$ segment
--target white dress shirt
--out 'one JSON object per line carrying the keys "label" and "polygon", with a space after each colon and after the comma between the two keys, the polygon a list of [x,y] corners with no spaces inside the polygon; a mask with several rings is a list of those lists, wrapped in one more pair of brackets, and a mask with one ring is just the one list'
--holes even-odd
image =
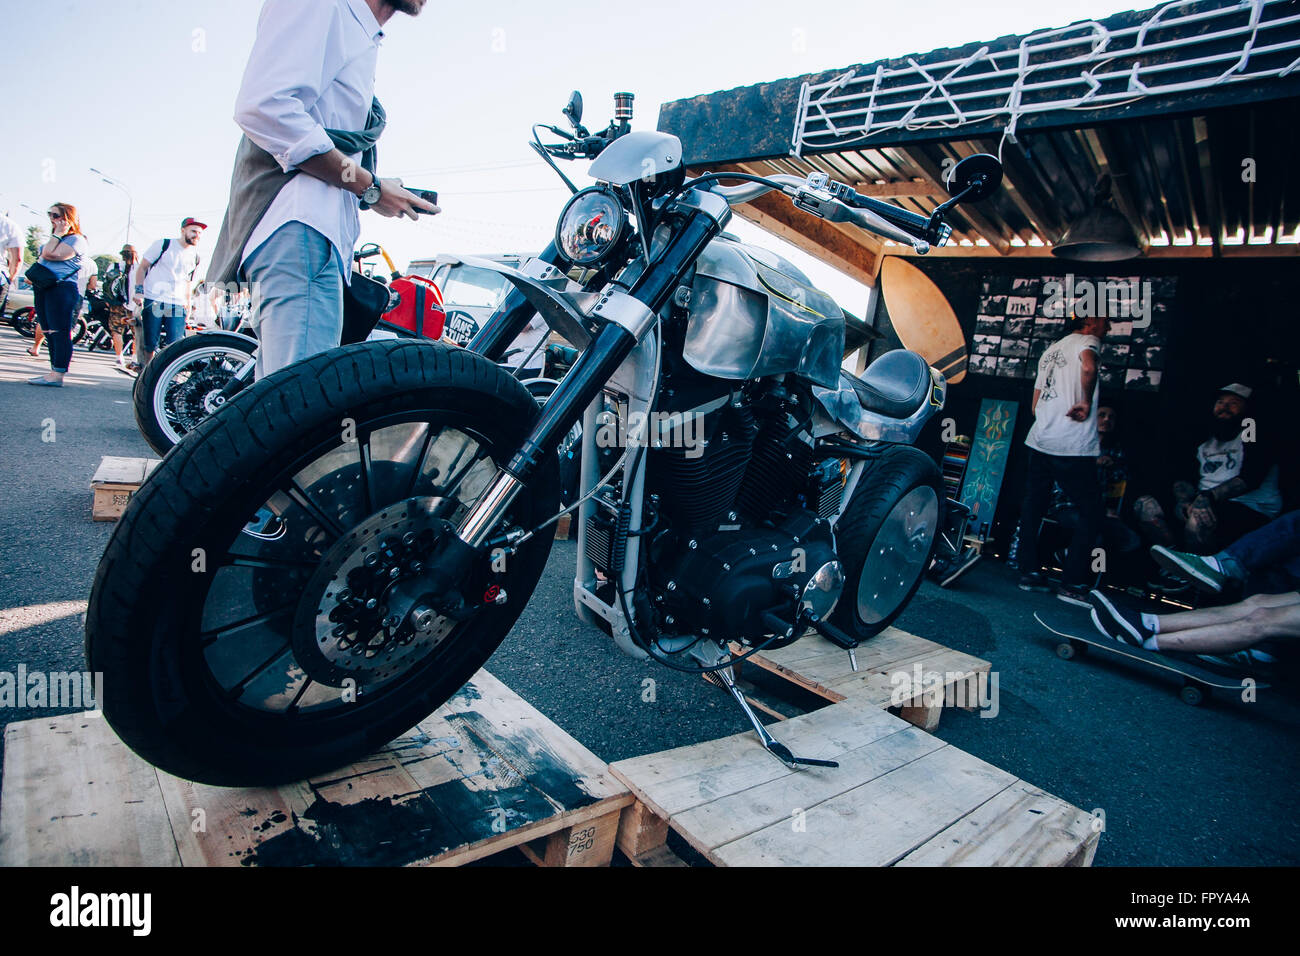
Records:
{"label": "white dress shirt", "polygon": [[[271,153],[287,173],[311,157],[335,148],[324,129],[359,131],[365,127],[372,100],[379,44],[384,32],[364,0],[266,0],[236,103],[235,121],[254,143]],[[326,236],[337,251],[345,282],[350,279],[352,251],[359,235],[359,200],[354,194],[302,172],[282,188],[246,243],[241,256],[241,264],[284,223],[299,221]],[[350,157],[359,164],[360,154]]]}

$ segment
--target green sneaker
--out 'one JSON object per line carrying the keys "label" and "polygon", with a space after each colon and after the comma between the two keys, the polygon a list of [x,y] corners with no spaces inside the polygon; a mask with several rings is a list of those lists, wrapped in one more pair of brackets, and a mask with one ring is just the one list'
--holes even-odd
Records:
{"label": "green sneaker", "polygon": [[1214,594],[1221,594],[1225,586],[1231,579],[1203,556],[1177,551],[1161,546],[1154,546],[1151,550],[1152,557],[1158,565],[1167,571],[1189,581],[1200,590]]}

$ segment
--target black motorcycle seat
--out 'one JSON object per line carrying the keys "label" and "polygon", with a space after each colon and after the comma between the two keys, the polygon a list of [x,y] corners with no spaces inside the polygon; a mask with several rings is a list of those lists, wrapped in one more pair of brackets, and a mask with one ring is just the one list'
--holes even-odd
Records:
{"label": "black motorcycle seat", "polygon": [[932,383],[929,364],[917,353],[903,349],[897,349],[884,354],[870,364],[860,379],[845,372],[851,382],[863,407],[868,410],[893,418],[906,419],[920,409],[929,396]]}

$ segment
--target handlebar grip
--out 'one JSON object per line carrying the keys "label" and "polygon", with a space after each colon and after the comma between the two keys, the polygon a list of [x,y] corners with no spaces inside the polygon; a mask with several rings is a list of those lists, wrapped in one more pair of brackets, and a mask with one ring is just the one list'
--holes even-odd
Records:
{"label": "handlebar grip", "polygon": [[853,205],[870,210],[892,224],[922,238],[928,238],[929,217],[909,212],[889,203],[863,196],[851,191],[851,195],[847,196],[846,200]]}

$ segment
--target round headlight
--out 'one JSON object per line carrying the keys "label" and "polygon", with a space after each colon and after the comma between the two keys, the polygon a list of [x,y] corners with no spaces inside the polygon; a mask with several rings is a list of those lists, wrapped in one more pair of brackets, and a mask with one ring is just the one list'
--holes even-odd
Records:
{"label": "round headlight", "polygon": [[628,229],[628,217],[618,198],[607,187],[597,186],[579,191],[570,199],[559,220],[556,235],[556,243],[561,253],[574,264],[591,267],[600,262],[616,248]]}

